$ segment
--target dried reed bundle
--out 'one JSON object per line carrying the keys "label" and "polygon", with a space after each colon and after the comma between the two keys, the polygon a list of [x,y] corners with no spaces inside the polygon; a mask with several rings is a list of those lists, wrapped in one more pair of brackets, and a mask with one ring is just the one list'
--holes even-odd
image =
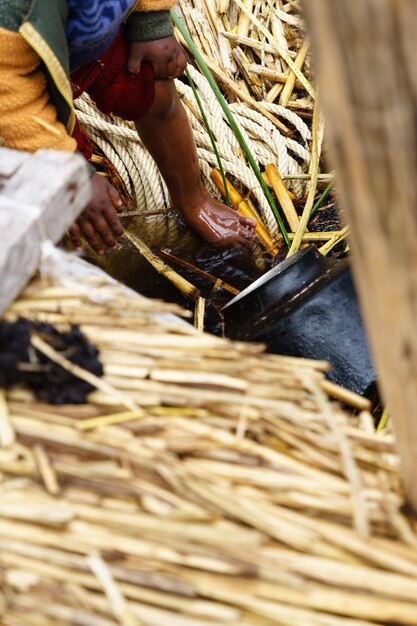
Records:
{"label": "dried reed bundle", "polygon": [[[292,99],[303,98],[310,102],[314,94],[310,81],[310,68],[307,60],[308,44],[304,38],[304,27],[298,3],[282,0],[267,1],[263,0],[232,0],[226,3],[214,3],[210,0],[182,0],[179,8],[181,15],[195,43],[203,53],[209,56],[220,70],[244,85],[245,90],[256,100],[262,100],[274,86],[275,76],[280,75],[280,79],[285,85],[281,95],[277,93],[278,103],[286,106],[290,105]],[[266,72],[259,81],[247,80],[251,63],[262,66]],[[267,71],[272,72],[272,78],[268,77]]]}
{"label": "dried reed bundle", "polygon": [[[86,406],[48,406],[36,401],[25,389],[8,390],[2,404],[3,435],[0,459],[0,616],[4,626],[46,626],[138,624],[149,626],[367,626],[378,624],[417,625],[417,541],[415,522],[403,514],[398,458],[391,434],[370,431],[371,420],[365,410],[357,418],[329,400],[326,389],[338,396],[342,390],[329,387],[324,378],[325,363],[264,354],[261,346],[229,342],[200,332],[168,315],[179,308],[129,294],[118,285],[88,276],[83,289],[58,287],[48,280],[36,280],[6,314],[10,321],[21,315],[55,324],[60,329],[77,322],[89,340],[98,345],[106,374]],[[347,394],[344,400],[355,405],[359,399]]]}

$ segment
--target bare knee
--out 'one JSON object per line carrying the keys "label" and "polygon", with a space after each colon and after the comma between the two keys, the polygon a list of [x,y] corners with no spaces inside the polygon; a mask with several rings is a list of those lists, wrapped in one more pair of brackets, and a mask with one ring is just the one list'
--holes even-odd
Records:
{"label": "bare knee", "polygon": [[155,85],[155,97],[152,106],[143,118],[140,121],[150,118],[161,121],[163,120],[167,120],[176,114],[179,104],[179,100],[173,79],[165,79],[163,80],[156,80]]}

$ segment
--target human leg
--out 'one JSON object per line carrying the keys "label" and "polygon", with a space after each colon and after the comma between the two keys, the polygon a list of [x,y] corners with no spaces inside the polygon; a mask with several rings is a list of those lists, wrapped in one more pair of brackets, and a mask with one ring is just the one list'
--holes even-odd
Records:
{"label": "human leg", "polygon": [[135,122],[138,133],[146,147],[155,160],[167,185],[173,205],[187,224],[198,234],[208,241],[227,247],[251,247],[255,237],[252,228],[256,225],[253,220],[240,216],[237,212],[211,197],[204,188],[202,183],[197,154],[191,128],[184,109],[176,92],[174,82],[168,79],[155,81],[155,98],[153,104],[146,114]]}

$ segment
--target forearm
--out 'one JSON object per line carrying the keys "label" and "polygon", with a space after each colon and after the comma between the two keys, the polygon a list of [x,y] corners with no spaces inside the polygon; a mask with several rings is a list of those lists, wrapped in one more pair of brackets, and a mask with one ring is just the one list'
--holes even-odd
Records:
{"label": "forearm", "polygon": [[64,125],[57,118],[57,113],[49,98],[45,77],[41,69],[40,59],[34,51],[19,34],[5,29],[0,28],[0,135],[5,145],[12,148],[29,151],[34,151],[41,148],[47,148],[66,151],[75,151],[77,147],[75,140],[69,136]]}

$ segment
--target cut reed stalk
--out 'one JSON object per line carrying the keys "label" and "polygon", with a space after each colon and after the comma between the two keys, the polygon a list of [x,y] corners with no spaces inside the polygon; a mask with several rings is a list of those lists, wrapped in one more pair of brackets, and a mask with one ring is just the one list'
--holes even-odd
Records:
{"label": "cut reed stalk", "polygon": [[[296,81],[297,77],[295,73],[291,71],[287,79],[284,87],[280,95],[279,100],[279,105],[286,107],[291,97]],[[302,45],[299,51],[295,60],[294,65],[301,71],[307,55],[309,47],[309,43],[308,40],[305,40]]]}
{"label": "cut reed stalk", "polygon": [[5,392],[0,388],[0,448],[5,448],[11,446],[15,440],[15,436],[13,428],[10,422],[9,415],[8,406],[6,401]]}
{"label": "cut reed stalk", "polygon": [[[288,175],[283,175],[283,180],[302,180],[309,181],[311,178],[310,174],[286,174]],[[321,183],[329,181],[333,183],[334,179],[334,174],[330,173],[328,174],[318,174],[317,178],[318,182],[322,182]]]}
{"label": "cut reed stalk", "polygon": [[112,613],[117,620],[120,626],[141,626],[144,624],[139,621],[131,611],[126,602],[119,588],[115,582],[109,569],[104,561],[99,556],[94,554],[87,558],[87,562],[92,571],[100,583],[106,595],[111,608]]}
{"label": "cut reed stalk", "polygon": [[[332,239],[340,233],[340,231],[312,231],[310,232],[305,232],[302,239],[302,243],[313,242],[328,241]],[[296,234],[295,232],[289,232],[288,235],[291,241],[295,238]],[[282,236],[277,234],[277,241],[279,241]]]}
{"label": "cut reed stalk", "polygon": [[[247,203],[233,186],[230,181],[226,180],[227,187],[230,199],[234,208],[242,215],[256,220],[257,224],[255,231],[260,241],[268,253],[275,255],[278,253],[279,249],[275,242],[274,242],[266,229],[251,209]],[[211,178],[221,193],[225,196],[225,191],[220,173],[218,170],[214,169],[211,173]]]}
{"label": "cut reed stalk", "polygon": [[136,420],[140,420],[146,417],[147,413],[141,409],[138,410],[122,412],[84,419],[77,422],[76,427],[78,430],[85,431],[97,428],[101,426],[107,426],[115,424],[122,424],[128,422],[132,422]]}
{"label": "cut reed stalk", "polygon": [[[188,269],[194,272],[198,275],[214,283],[216,289],[224,289],[230,293],[234,295],[239,295],[240,291],[226,282],[219,278],[184,260],[165,250],[161,250],[157,253],[164,258],[172,262],[177,264],[181,267]],[[335,234],[332,233],[329,238]]]}
{"label": "cut reed stalk", "polygon": [[204,323],[206,303],[205,298],[199,296],[195,304],[194,321],[194,327],[200,332],[204,330]]}
{"label": "cut reed stalk", "polygon": [[[248,34],[251,22],[247,14],[241,13],[239,17],[237,28],[237,34],[241,36],[246,37]],[[245,7],[247,8],[248,13],[252,13],[254,6],[254,0],[244,0]]]}
{"label": "cut reed stalk", "polygon": [[286,83],[288,78],[286,74],[261,65],[255,64],[250,64],[247,69],[249,73],[252,73],[275,82]]}
{"label": "cut reed stalk", "polygon": [[254,49],[260,52],[265,53],[277,55],[279,54],[274,46],[259,40],[249,37],[245,37],[236,33],[232,32],[223,31],[221,35],[234,43],[241,44]]}
{"label": "cut reed stalk", "polygon": [[332,382],[324,379],[321,383],[323,390],[332,397],[333,397],[356,409],[363,411],[369,411],[371,407],[371,404],[369,400]]}
{"label": "cut reed stalk", "polygon": [[348,237],[349,233],[349,227],[345,226],[344,228],[334,235],[335,236],[318,249],[320,253],[325,256],[339,243]]}
{"label": "cut reed stalk", "polygon": [[287,220],[291,230],[295,232],[297,231],[300,223],[300,220],[288,191],[281,177],[277,168],[273,163],[266,166],[266,172],[271,183],[278,200]]}
{"label": "cut reed stalk", "polygon": [[296,234],[296,236],[293,240],[287,256],[291,256],[296,253],[299,249],[303,235],[307,227],[311,212],[314,202],[317,185],[319,165],[319,149],[318,145],[319,133],[319,118],[320,114],[317,102],[316,100],[314,111],[313,120],[313,136],[311,149],[310,176],[310,185],[307,198]]}
{"label": "cut reed stalk", "polygon": [[57,495],[59,492],[59,487],[57,477],[54,469],[44,449],[41,445],[36,445],[33,450],[34,457],[37,464],[38,469],[46,488],[49,494],[53,495]]}
{"label": "cut reed stalk", "polygon": [[161,260],[144,242],[131,232],[126,232],[125,235],[133,245],[139,252],[159,273],[163,275],[185,296],[195,301],[196,301],[200,294],[198,289]]}

